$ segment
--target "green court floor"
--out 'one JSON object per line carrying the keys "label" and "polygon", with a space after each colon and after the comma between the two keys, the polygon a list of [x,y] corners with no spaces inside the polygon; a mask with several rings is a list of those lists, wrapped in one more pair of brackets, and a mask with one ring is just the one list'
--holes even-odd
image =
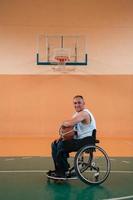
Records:
{"label": "green court floor", "polygon": [[93,200],[118,199],[133,199],[133,157],[124,158],[124,157],[119,158],[117,157],[111,158],[111,163],[112,167],[110,175],[106,182],[101,185],[97,186],[91,186],[85,184],[79,180],[73,180],[65,182],[58,184],[51,181],[49,182],[46,177],[45,174],[47,170],[53,168],[51,158],[45,157],[1,157],[0,160],[0,200],[62,200],[66,199],[71,200]]}

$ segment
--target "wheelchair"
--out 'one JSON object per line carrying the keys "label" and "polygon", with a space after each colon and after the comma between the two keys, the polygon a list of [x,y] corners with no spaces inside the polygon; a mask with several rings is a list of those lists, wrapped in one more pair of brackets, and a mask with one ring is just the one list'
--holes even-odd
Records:
{"label": "wheelchair", "polygon": [[86,145],[81,148],[77,151],[75,156],[74,159],[74,166],[69,169],[70,173],[74,170],[75,170],[77,177],[82,181],[87,184],[96,185],[103,183],[108,177],[110,173],[111,167],[111,163],[109,157],[105,151],[100,147],[96,145],[96,144],[100,142],[100,141],[96,139],[96,130],[94,130],[92,136],[94,140],[94,145]]}

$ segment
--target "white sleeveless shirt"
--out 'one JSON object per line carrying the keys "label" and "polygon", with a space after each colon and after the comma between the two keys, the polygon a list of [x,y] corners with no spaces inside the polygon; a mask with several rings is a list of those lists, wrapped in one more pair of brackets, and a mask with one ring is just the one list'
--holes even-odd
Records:
{"label": "white sleeveless shirt", "polygon": [[[77,123],[74,127],[74,129],[77,133],[77,135],[73,138],[76,139],[80,139],[90,136],[92,136],[92,133],[95,128],[96,130],[96,123],[94,117],[91,112],[87,109],[82,110],[85,112],[87,112],[90,117],[90,122],[89,124],[85,124],[81,122]],[[77,111],[74,116],[78,114]]]}

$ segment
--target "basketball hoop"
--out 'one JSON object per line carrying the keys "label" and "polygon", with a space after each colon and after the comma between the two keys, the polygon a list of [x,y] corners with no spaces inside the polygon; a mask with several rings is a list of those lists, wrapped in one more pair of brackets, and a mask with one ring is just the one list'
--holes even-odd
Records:
{"label": "basketball hoop", "polygon": [[56,63],[58,64],[56,65],[65,65],[66,62],[70,61],[70,49],[64,48],[55,48],[53,52],[53,58],[55,62]]}
{"label": "basketball hoop", "polygon": [[69,65],[69,67],[65,64],[71,61],[71,55],[70,57],[71,53],[71,50],[68,48],[55,48],[53,51],[53,62],[57,65],[55,65],[51,68],[55,71],[63,73],[69,73],[69,72],[74,70],[74,67],[71,68]]}
{"label": "basketball hoop", "polygon": [[56,62],[57,61],[59,65],[65,65],[66,62],[70,61],[69,57],[64,55],[59,55],[55,56],[55,58]]}

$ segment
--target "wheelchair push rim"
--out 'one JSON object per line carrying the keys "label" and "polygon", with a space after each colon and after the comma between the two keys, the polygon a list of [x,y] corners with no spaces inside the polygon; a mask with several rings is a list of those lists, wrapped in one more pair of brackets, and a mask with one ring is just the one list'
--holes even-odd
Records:
{"label": "wheelchair push rim", "polygon": [[74,163],[74,167],[77,175],[80,180],[87,184],[91,184],[95,185],[103,183],[108,177],[110,173],[110,171],[111,165],[110,160],[107,154],[101,147],[92,145],[93,146],[85,146],[78,151],[75,156]]}

